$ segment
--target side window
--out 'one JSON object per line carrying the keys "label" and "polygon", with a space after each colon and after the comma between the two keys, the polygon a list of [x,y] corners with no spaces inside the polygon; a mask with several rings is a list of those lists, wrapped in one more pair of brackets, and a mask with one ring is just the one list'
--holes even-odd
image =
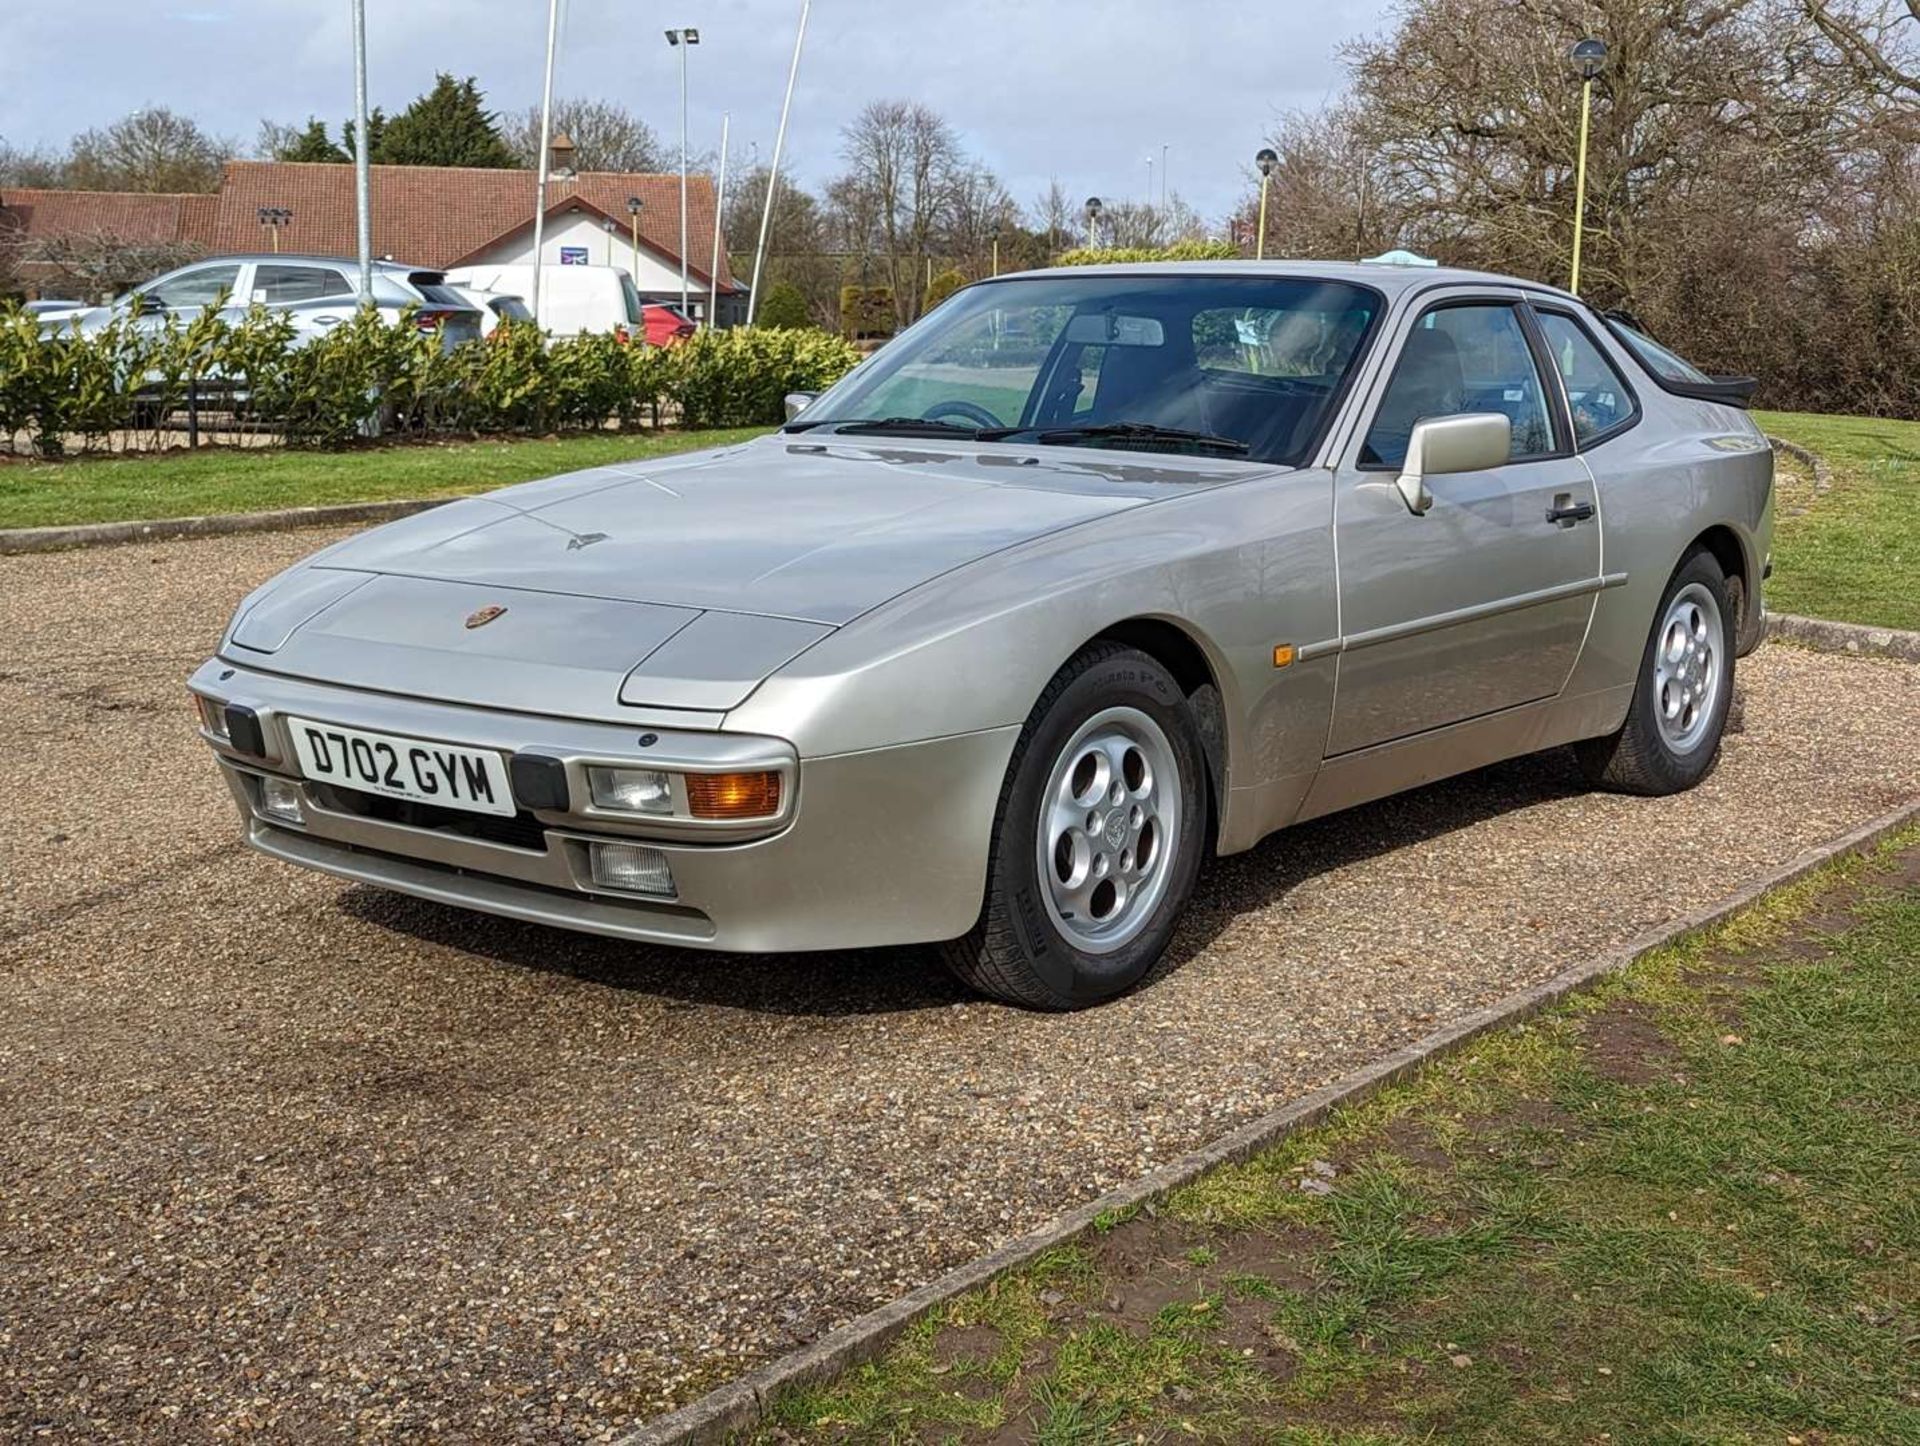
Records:
{"label": "side window", "polygon": [[1483,303],[1439,307],[1419,319],[1403,347],[1361,452],[1361,463],[1396,467],[1403,463],[1413,427],[1419,420],[1467,412],[1501,412],[1512,421],[1511,461],[1552,454],[1556,446],[1545,387],[1515,308],[1508,304]]}
{"label": "side window", "polygon": [[1550,352],[1567,390],[1576,442],[1583,445],[1632,419],[1637,406],[1623,379],[1586,330],[1572,316],[1550,311],[1536,312]]}
{"label": "side window", "polygon": [[224,293],[230,295],[237,282],[240,268],[235,264],[206,266],[186,272],[145,290],[146,296],[172,310],[209,306]]}
{"label": "side window", "polygon": [[354,289],[343,274],[330,268],[260,263],[256,267],[252,295],[254,301],[269,304],[285,304],[353,294]]}

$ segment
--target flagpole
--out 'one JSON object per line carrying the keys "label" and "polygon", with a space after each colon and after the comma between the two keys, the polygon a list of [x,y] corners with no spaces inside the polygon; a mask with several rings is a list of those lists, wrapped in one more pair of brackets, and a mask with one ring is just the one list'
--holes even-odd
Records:
{"label": "flagpole", "polygon": [[718,280],[722,234],[722,218],[725,200],[730,132],[730,113],[723,113],[723,132],[714,209],[712,256],[709,274],[709,297],[707,307],[707,330],[714,330],[717,324],[718,294]]}
{"label": "flagpole", "polygon": [[750,288],[746,319],[746,325],[751,328],[755,318],[761,278],[774,202],[779,178],[779,170],[798,70],[800,64],[810,9],[811,0],[803,0],[799,24],[768,181]]}
{"label": "flagpole", "polygon": [[530,307],[536,327],[540,325],[546,187],[549,175],[553,81],[557,40],[559,0],[549,0],[549,17],[539,132],[539,153],[537,159],[536,208],[533,227],[533,265]]}

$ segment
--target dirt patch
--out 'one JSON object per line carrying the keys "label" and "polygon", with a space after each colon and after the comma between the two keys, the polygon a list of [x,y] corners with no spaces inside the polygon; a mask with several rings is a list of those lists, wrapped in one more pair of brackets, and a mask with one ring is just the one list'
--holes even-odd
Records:
{"label": "dirt patch", "polygon": [[1645,1085],[1671,1078],[1680,1060],[1679,1047],[1655,1024],[1651,1010],[1635,1000],[1619,1000],[1584,1019],[1581,1046],[1590,1068],[1605,1079],[1624,1085]]}
{"label": "dirt patch", "polygon": [[1391,1152],[1419,1168],[1443,1175],[1450,1174],[1454,1168],[1454,1158],[1435,1141],[1429,1128],[1418,1121],[1402,1116],[1391,1121],[1366,1143]]}
{"label": "dirt patch", "polygon": [[[1471,1136],[1483,1139],[1506,1134],[1525,1132],[1557,1136],[1576,1137],[1586,1133],[1579,1120],[1549,1100],[1529,1097],[1513,1101],[1500,1110],[1469,1118],[1463,1123]],[[1537,1153],[1529,1158],[1539,1166],[1551,1163],[1550,1154]]]}
{"label": "dirt patch", "polygon": [[998,1354],[1004,1342],[1000,1332],[992,1327],[981,1324],[948,1326],[937,1334],[932,1344],[932,1354],[936,1367],[949,1369],[959,1366],[986,1367]]}
{"label": "dirt patch", "polygon": [[1092,1299],[1081,1303],[1072,1313],[1082,1320],[1100,1320],[1144,1332],[1168,1306],[1188,1307],[1218,1293],[1236,1279],[1253,1278],[1284,1289],[1309,1292],[1319,1281],[1313,1265],[1329,1245],[1321,1233],[1297,1227],[1209,1231],[1144,1217],[1127,1222],[1100,1239],[1091,1251],[1100,1286]]}
{"label": "dirt patch", "polygon": [[1298,1371],[1299,1343],[1291,1339],[1274,1324],[1272,1303],[1256,1296],[1229,1298],[1220,1308],[1219,1345],[1225,1350],[1281,1385],[1289,1381]]}

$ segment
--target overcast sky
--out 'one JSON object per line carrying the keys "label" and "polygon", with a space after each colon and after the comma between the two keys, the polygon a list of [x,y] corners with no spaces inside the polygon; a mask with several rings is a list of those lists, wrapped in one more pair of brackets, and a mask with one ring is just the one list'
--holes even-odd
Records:
{"label": "overcast sky", "polygon": [[[819,183],[837,166],[838,129],[866,100],[899,95],[934,105],[1026,205],[1056,175],[1076,197],[1139,198],[1146,192],[1146,157],[1168,146],[1174,189],[1208,216],[1226,211],[1241,187],[1253,149],[1278,110],[1317,105],[1340,89],[1339,42],[1383,27],[1389,0],[966,0],[934,6],[919,0],[815,0],[788,148],[803,182]],[[250,149],[263,116],[296,123],[315,113],[333,123],[352,112],[349,0],[0,0],[0,137],[16,147],[62,146],[73,133],[148,103],[171,106]],[[703,33],[692,60],[690,130],[694,150],[717,150],[722,111],[732,111],[735,157],[771,154],[799,0],[563,0],[556,93],[618,99],[642,114],[670,145],[678,141],[678,69],[662,30],[692,24]],[[511,112],[538,100],[546,11],[544,0],[367,0],[372,103],[397,111],[441,70],[477,76],[493,108]]]}

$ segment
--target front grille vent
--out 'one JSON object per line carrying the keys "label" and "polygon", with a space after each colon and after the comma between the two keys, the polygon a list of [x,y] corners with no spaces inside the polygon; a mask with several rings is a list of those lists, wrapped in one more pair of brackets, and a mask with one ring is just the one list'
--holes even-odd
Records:
{"label": "front grille vent", "polygon": [[544,827],[530,814],[523,811],[509,817],[473,813],[316,783],[312,785],[321,805],[333,811],[369,819],[463,836],[536,853],[548,852]]}

